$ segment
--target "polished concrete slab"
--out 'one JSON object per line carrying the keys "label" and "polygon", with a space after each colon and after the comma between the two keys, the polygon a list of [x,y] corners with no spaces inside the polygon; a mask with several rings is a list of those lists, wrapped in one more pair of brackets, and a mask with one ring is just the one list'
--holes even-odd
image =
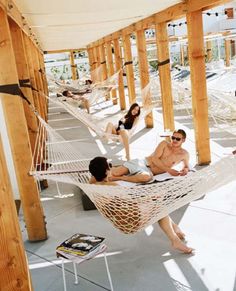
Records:
{"label": "polished concrete slab", "polygon": [[[176,290],[213,291],[236,291],[236,266],[235,262],[236,254],[236,182],[226,185],[178,210],[170,215],[186,233],[187,243],[196,249],[195,255],[185,255],[171,249],[169,242],[156,224],[141,232],[131,235],[125,235],[113,227],[109,221],[102,217],[97,210],[83,211],[81,199],[81,191],[73,185],[58,183],[61,195],[59,198],[56,184],[49,181],[49,188],[41,192],[41,198],[47,222],[48,240],[36,243],[30,243],[27,239],[27,233],[24,226],[22,213],[20,213],[21,227],[35,291],[58,291],[63,290],[61,263],[56,256],[55,251],[57,245],[70,236],[78,232],[104,236],[108,247],[108,261],[115,291],[172,291]],[[96,136],[82,124],[63,110],[51,105],[49,111],[49,124],[56,129],[66,140],[72,140],[75,147],[79,149],[85,157],[91,158],[100,154],[112,158],[115,164],[123,163],[124,151],[120,144],[107,144]],[[98,257],[79,265],[79,285],[74,284],[72,264],[66,264],[67,290],[71,291],[75,290],[88,291],[110,290],[103,257]],[[131,157],[143,157],[152,152],[161,140],[159,133],[163,130],[161,112],[154,109],[155,127],[149,130],[144,127],[144,123],[140,122],[140,130],[133,138],[131,144]],[[234,137],[223,131],[211,128],[212,137],[211,142],[212,160],[215,161],[236,147]],[[191,165],[196,163],[193,128],[191,118],[181,111],[176,113],[176,128],[185,128],[188,137],[184,147],[191,153]],[[100,116],[108,116],[110,111],[112,119],[117,121],[120,114],[118,106],[113,108],[108,102],[93,110]]]}

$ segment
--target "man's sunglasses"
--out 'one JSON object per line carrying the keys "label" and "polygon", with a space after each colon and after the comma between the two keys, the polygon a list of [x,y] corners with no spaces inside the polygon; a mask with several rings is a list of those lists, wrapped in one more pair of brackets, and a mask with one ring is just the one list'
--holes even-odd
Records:
{"label": "man's sunglasses", "polygon": [[108,162],[108,165],[111,170],[112,167],[112,163],[110,162]]}
{"label": "man's sunglasses", "polygon": [[172,141],[173,140],[180,141],[182,139],[179,137],[171,136]]}

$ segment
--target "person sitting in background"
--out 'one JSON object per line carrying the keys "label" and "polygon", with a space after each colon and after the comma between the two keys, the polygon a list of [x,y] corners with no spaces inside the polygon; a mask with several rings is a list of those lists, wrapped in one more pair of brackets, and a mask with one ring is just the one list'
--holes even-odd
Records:
{"label": "person sitting in background", "polygon": [[[187,246],[180,240],[184,239],[184,235],[177,224],[174,223],[170,216],[166,216],[158,221],[159,225],[163,231],[169,239],[173,248],[187,254],[193,253],[193,249]],[[96,157],[90,161],[89,170],[92,176],[90,180],[90,184],[111,185],[117,185],[117,183],[109,181],[109,178],[112,165],[107,160],[105,157]],[[116,207],[116,199],[110,201],[114,209],[110,210],[114,212],[113,215],[113,223],[119,225],[120,225],[121,221],[115,221],[121,219],[123,223],[129,223],[129,218],[124,219],[127,216],[122,213],[122,208],[120,208],[120,203],[117,203],[117,210]],[[136,215],[136,219],[141,219],[141,217],[138,205],[135,201],[128,202],[134,204],[129,206],[135,209]],[[106,213],[103,214],[107,217]],[[125,211],[127,214],[127,209]]]}
{"label": "person sitting in background", "polygon": [[127,113],[123,118],[119,120],[118,125],[116,126],[109,122],[106,127],[106,132],[108,135],[108,140],[109,138],[109,134],[121,135],[120,136],[125,149],[126,157],[127,160],[130,160],[129,140],[128,130],[132,129],[135,124],[137,123],[139,115],[140,115],[140,107],[137,103],[133,103],[130,107]]}
{"label": "person sitting in background", "polygon": [[75,94],[73,94],[70,90],[66,90],[62,92],[62,95],[66,97],[71,98],[74,100],[79,101],[81,101],[82,105],[86,108],[87,112],[90,113],[90,106],[89,102],[85,97]]}

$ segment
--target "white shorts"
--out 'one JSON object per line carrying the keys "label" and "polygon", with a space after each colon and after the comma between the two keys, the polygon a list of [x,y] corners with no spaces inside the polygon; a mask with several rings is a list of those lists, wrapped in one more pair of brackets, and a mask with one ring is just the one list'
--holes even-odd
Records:
{"label": "white shorts", "polygon": [[152,177],[153,175],[150,168],[147,166],[146,159],[133,159],[131,160],[126,162],[122,165],[128,169],[130,174],[132,175],[140,173],[146,173],[151,175]]}

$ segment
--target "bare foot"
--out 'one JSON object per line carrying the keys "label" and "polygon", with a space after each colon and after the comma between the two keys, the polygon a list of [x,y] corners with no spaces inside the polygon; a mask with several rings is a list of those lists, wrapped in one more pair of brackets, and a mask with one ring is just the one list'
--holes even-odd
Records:
{"label": "bare foot", "polygon": [[173,248],[182,252],[188,254],[192,253],[194,250],[194,249],[187,246],[177,237],[172,241],[172,246]]}
{"label": "bare foot", "polygon": [[174,231],[179,238],[179,239],[184,240],[185,239],[185,235],[181,230],[177,224],[175,224],[172,220],[172,226],[174,230]]}

